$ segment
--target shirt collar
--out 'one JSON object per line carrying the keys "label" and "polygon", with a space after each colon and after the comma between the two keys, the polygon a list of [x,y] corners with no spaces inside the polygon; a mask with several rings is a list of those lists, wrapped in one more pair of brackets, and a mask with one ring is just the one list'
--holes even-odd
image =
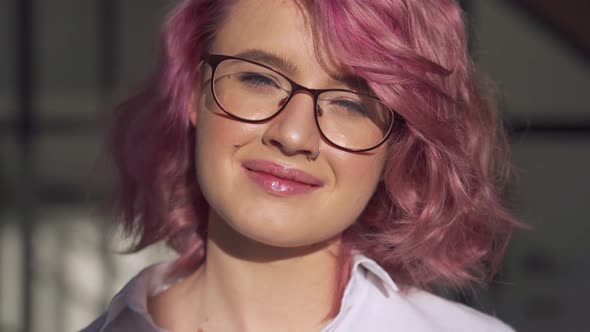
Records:
{"label": "shirt collar", "polygon": [[364,268],[374,275],[389,291],[396,292],[400,289],[398,287],[388,273],[379,265],[373,260],[364,255],[356,252],[353,256],[353,264],[351,274],[351,276],[355,274],[356,270],[360,267]]}
{"label": "shirt collar", "polygon": [[[160,331],[152,320],[148,312],[147,303],[148,297],[162,292],[181,278],[176,278],[169,280],[165,279],[171,267],[173,262],[163,262],[151,266],[143,270],[128,283],[112,300],[108,308],[105,322],[99,332],[109,331],[107,329],[126,308],[146,319],[149,325],[153,327],[154,331]],[[388,273],[373,260],[358,252],[353,252],[353,263],[351,267],[350,279],[345,289],[343,299],[343,304],[349,300],[355,279],[361,275],[363,269],[374,276],[373,280],[381,283],[389,292],[397,292],[399,289]]]}
{"label": "shirt collar", "polygon": [[143,270],[128,282],[125,286],[112,300],[108,308],[105,322],[99,332],[108,331],[106,328],[110,326],[126,308],[137,314],[147,319],[149,324],[156,330],[158,330],[155,323],[152,320],[149,314],[147,301],[148,297],[156,294],[171,286],[177,279],[169,280],[165,280],[173,262],[162,262],[149,266]]}

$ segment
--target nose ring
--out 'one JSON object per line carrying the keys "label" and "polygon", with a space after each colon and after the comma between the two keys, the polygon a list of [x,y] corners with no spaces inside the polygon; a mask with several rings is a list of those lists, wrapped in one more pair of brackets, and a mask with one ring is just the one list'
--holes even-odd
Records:
{"label": "nose ring", "polygon": [[313,154],[311,153],[306,154],[306,157],[308,161],[315,161],[318,157],[321,151],[321,147],[318,147],[317,151],[314,153]]}

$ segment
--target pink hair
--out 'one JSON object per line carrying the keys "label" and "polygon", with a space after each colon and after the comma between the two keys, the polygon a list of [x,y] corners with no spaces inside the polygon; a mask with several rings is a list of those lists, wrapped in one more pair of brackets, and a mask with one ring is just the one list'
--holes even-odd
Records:
{"label": "pink hair", "polygon": [[[384,267],[398,284],[429,289],[440,286],[463,287],[474,281],[483,281],[496,272],[513,228],[517,223],[502,203],[500,197],[502,186],[509,175],[508,146],[491,97],[483,94],[486,90],[467,52],[465,30],[461,10],[453,0],[371,0],[306,0],[301,2],[309,13],[317,42],[318,57],[329,57],[350,68],[369,85],[372,91],[404,119],[389,142],[389,158],[383,180],[360,219],[343,234],[345,257],[354,249],[358,249]],[[137,237],[136,251],[163,239],[180,254],[175,271],[195,269],[203,259],[205,249],[207,204],[200,194],[194,170],[194,130],[189,124],[187,112],[191,90],[198,74],[198,64],[214,37],[215,27],[222,21],[226,5],[214,0],[184,0],[170,15],[164,27],[161,69],[147,86],[116,109],[109,144],[117,166],[120,186],[116,209],[127,235]],[[344,268],[339,283],[338,299],[348,277]],[[348,266],[348,259],[341,259],[341,266]]]}

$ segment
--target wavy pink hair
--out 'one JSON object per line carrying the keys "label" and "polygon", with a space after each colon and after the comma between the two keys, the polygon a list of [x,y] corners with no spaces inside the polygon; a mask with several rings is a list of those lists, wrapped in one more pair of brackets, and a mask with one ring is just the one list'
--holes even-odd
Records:
{"label": "wavy pink hair", "polygon": [[[497,270],[513,227],[517,223],[501,202],[500,191],[509,174],[508,146],[493,104],[467,52],[465,29],[461,10],[453,0],[321,0],[301,0],[300,4],[308,13],[315,34],[318,54],[353,69],[377,95],[404,119],[389,142],[389,155],[383,180],[360,219],[343,234],[345,250],[341,258],[343,273],[339,280],[339,297],[346,281],[350,249],[358,249],[384,267],[398,284],[429,289],[439,286],[463,287],[474,281],[483,281]],[[120,184],[115,208],[127,235],[136,237],[135,251],[164,240],[180,254],[175,271],[195,269],[203,259],[205,249],[207,204],[201,196],[195,174],[194,153],[194,129],[190,125],[187,114],[191,91],[199,74],[198,65],[215,35],[216,26],[222,22],[228,3],[216,0],[184,0],[172,11],[164,26],[161,64],[159,70],[143,89],[116,108],[108,145],[114,157]]]}

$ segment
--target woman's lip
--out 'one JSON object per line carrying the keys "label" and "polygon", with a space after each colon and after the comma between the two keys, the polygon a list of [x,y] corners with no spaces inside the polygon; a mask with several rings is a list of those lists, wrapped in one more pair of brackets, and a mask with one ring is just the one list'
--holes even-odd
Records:
{"label": "woman's lip", "polygon": [[324,183],[319,179],[301,170],[284,166],[270,161],[260,160],[247,160],[242,163],[243,167],[252,172],[263,173],[275,177],[279,179],[288,180],[291,182],[300,183],[304,185],[315,187],[321,187]]}
{"label": "woman's lip", "polygon": [[306,194],[319,188],[319,187],[288,179],[277,177],[267,173],[254,171],[244,168],[244,170],[249,179],[260,188],[265,191],[274,195],[283,196],[291,196],[303,194]]}
{"label": "woman's lip", "polygon": [[270,161],[260,160],[249,160],[242,163],[247,176],[256,184],[265,191],[280,196],[289,196],[302,194],[306,194],[323,186],[323,182],[317,178],[303,171],[296,169],[287,167]]}

